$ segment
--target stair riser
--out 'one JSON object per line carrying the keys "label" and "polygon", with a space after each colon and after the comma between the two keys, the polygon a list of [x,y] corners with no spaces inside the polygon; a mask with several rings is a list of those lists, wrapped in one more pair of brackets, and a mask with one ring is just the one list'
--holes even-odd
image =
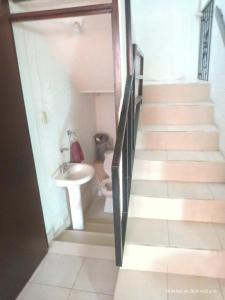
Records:
{"label": "stair riser", "polygon": [[219,136],[217,132],[161,132],[143,131],[139,131],[137,138],[137,142],[136,147],[139,150],[198,150],[218,150],[219,140]]}
{"label": "stair riser", "polygon": [[123,269],[146,271],[156,272],[160,272],[174,274],[198,276],[206,277],[219,278],[225,278],[225,251],[213,251],[185,249],[171,248],[160,247],[140,246],[129,244],[131,245],[126,245],[123,264]]}
{"label": "stair riser", "polygon": [[164,102],[168,101],[173,102],[191,102],[193,101],[200,102],[209,100],[210,96],[210,88],[209,84],[195,83],[191,84],[161,84],[144,86],[144,90],[143,94],[144,102],[152,102],[150,101],[156,102],[154,101]]}
{"label": "stair riser", "polygon": [[50,246],[49,250],[49,254],[50,253],[65,255],[71,255],[90,258],[94,258],[105,259],[114,260],[115,258],[115,251],[114,247],[107,247],[105,246],[91,245],[74,243],[57,241],[53,241]]}
{"label": "stair riser", "polygon": [[158,125],[179,125],[200,124],[209,124],[213,123],[213,107],[204,107],[199,106],[195,107],[191,106],[185,106],[153,107],[143,106],[140,114],[140,118],[139,125],[149,125],[153,124]]}
{"label": "stair riser", "polygon": [[154,161],[138,160],[136,159],[134,163],[133,180],[158,180],[167,181],[190,182],[201,182],[224,183],[225,181],[225,163],[221,162],[205,162],[183,161]]}
{"label": "stair riser", "polygon": [[225,223],[225,201],[205,200],[179,199],[165,198],[157,198],[134,196],[132,195],[130,200],[129,211],[129,217],[139,218],[168,220],[181,221],[203,222],[216,223]]}

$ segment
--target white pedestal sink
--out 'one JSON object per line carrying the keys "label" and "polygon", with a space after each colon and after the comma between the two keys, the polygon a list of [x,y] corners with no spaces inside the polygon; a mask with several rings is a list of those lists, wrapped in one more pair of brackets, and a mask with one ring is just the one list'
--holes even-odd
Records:
{"label": "white pedestal sink", "polygon": [[53,175],[53,179],[58,187],[65,187],[68,189],[70,206],[71,211],[72,223],[73,229],[80,230],[84,230],[84,218],[82,202],[81,195],[81,185],[86,183],[94,177],[95,171],[93,167],[89,165],[85,164],[70,163],[66,163],[61,165]]}

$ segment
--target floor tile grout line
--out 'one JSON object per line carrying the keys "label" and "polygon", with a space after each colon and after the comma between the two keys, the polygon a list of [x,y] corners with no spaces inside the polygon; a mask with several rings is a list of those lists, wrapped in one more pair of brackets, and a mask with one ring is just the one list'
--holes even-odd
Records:
{"label": "floor tile grout line", "polygon": [[82,263],[78,271],[76,276],[75,277],[74,281],[72,285],[72,289],[71,287],[72,290],[74,288],[78,278],[84,265],[86,260],[88,259],[84,257],[80,258],[82,259]]}
{"label": "floor tile grout line", "polygon": [[211,200],[217,201],[217,199],[215,199],[215,197],[211,187],[211,183],[209,181],[207,184],[210,194],[212,198]]}
{"label": "floor tile grout line", "polygon": [[223,291],[223,289],[221,283],[221,279],[220,278],[216,279],[218,280],[218,283],[221,295],[222,295],[223,300],[225,300],[225,295]]}
{"label": "floor tile grout line", "polygon": [[107,296],[114,296],[114,292],[113,294],[108,294],[103,292],[95,291],[91,291],[83,289],[79,289],[75,288],[70,290],[75,291],[84,292],[88,293],[93,294],[95,294]]}
{"label": "floor tile grout line", "polygon": [[69,291],[68,298],[65,300],[69,300],[72,294],[72,291],[74,290],[70,289]]}
{"label": "floor tile grout line", "polygon": [[169,298],[169,292],[168,294],[169,290],[169,276],[168,271],[168,267],[167,265],[166,279],[166,288],[167,286],[166,295],[166,299],[168,300]]}
{"label": "floor tile grout line", "polygon": [[44,286],[53,288],[57,288],[66,290],[70,290],[73,288],[58,285],[45,283],[33,282],[29,284],[33,285]]}
{"label": "floor tile grout line", "polygon": [[167,232],[168,240],[168,244],[169,248],[171,248],[171,244],[170,235],[169,224],[169,220],[166,220],[167,224]]}
{"label": "floor tile grout line", "polygon": [[223,244],[219,235],[216,229],[216,224],[215,223],[211,223],[213,227],[214,232],[219,242],[221,249],[219,250],[225,250],[223,248]]}

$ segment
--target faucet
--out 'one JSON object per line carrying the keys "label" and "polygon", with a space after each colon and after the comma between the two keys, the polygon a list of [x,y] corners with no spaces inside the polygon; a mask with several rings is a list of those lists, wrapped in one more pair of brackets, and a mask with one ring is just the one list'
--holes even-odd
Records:
{"label": "faucet", "polygon": [[60,152],[62,153],[66,151],[69,151],[70,149],[65,147],[61,147],[63,148],[60,148]]}
{"label": "faucet", "polygon": [[60,174],[64,174],[68,169],[69,167],[69,163],[66,162],[64,163],[60,166]]}

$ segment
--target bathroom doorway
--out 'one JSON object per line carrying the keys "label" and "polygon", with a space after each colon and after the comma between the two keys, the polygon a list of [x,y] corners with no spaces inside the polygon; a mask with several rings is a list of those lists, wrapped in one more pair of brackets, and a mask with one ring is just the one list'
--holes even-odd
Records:
{"label": "bathroom doorway", "polygon": [[[102,198],[98,201],[100,183],[107,176],[103,169],[103,162],[96,162],[96,148],[94,136],[98,132],[108,134],[111,141],[112,149],[115,142],[116,132],[113,63],[112,34],[111,13],[104,14],[31,21],[13,23],[13,29],[25,104],[40,193],[47,235],[49,242],[58,236],[64,230],[71,227],[71,220],[70,207],[68,203],[68,196],[64,189],[57,187],[51,176],[64,163],[70,161],[70,146],[67,132],[72,131],[76,134],[84,152],[85,162],[95,167],[96,173],[94,180],[89,184],[82,186],[83,208],[86,215],[97,216],[104,207]],[[110,219],[110,224],[113,225],[113,215],[103,213],[103,218]],[[13,3],[11,7],[16,10],[17,4]]]}

